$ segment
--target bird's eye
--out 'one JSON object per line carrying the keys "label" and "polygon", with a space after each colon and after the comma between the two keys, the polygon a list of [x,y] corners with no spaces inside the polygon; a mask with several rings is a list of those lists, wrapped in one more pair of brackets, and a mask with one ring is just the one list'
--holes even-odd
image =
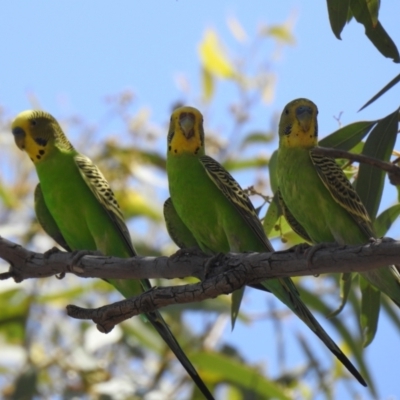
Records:
{"label": "bird's eye", "polygon": [[289,110],[287,109],[285,109],[285,114],[288,115],[289,114]]}
{"label": "bird's eye", "polygon": [[36,126],[37,122],[37,121],[33,119],[33,120],[30,121],[31,125],[32,126]]}

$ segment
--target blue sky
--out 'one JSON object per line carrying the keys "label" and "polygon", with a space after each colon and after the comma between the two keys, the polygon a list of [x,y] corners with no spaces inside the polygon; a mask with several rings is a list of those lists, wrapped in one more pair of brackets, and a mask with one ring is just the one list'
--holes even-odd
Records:
{"label": "blue sky", "polygon": [[[98,122],[106,111],[105,96],[130,88],[137,96],[135,107],[150,107],[153,121],[161,125],[168,121],[171,103],[182,98],[176,84],[176,75],[184,73],[194,87],[194,92],[199,92],[200,76],[197,47],[207,27],[214,27],[229,49],[237,46],[226,25],[227,16],[234,15],[252,38],[261,23],[277,24],[293,18],[296,46],[285,48],[280,59],[273,66],[278,78],[274,100],[270,105],[261,104],[252,122],[255,126],[262,126],[289,101],[297,97],[308,97],[318,105],[321,137],[338,128],[334,117],[343,112],[341,119],[343,125],[361,119],[373,119],[383,117],[399,106],[400,85],[361,113],[356,112],[364,103],[399,72],[399,66],[381,56],[364,35],[364,28],[354,21],[344,29],[341,42],[336,39],[330,29],[325,1],[278,1],[198,1],[180,0],[135,2],[127,0],[115,2],[95,1],[76,2],[66,1],[48,2],[35,0],[28,2],[9,2],[2,4],[2,18],[0,29],[2,62],[0,69],[0,104],[5,107],[7,114],[12,115],[30,107],[29,94],[33,92],[43,108],[58,117],[74,114],[83,115],[91,122]],[[382,317],[376,339],[366,352],[375,373],[381,398],[387,398],[400,392],[397,375],[400,361],[396,349],[400,349],[400,339]],[[260,326],[251,330],[239,326],[235,331],[233,341],[244,343],[243,350],[251,360],[265,360],[259,354],[268,357],[268,351],[260,351]],[[382,4],[380,20],[395,42],[400,47],[400,32],[398,28],[399,2],[386,0]],[[211,124],[222,124],[227,115],[226,105],[231,94],[229,88],[219,84],[215,101],[212,105]]]}

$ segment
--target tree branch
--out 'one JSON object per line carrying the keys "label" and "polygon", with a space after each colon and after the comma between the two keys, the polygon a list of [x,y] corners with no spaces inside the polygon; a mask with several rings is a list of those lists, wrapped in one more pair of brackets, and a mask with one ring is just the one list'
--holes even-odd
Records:
{"label": "tree branch", "polygon": [[327,157],[348,159],[354,161],[361,163],[365,163],[373,166],[387,172],[390,182],[394,185],[400,185],[400,168],[392,163],[386,162],[376,158],[367,156],[361,154],[357,154],[337,149],[321,147],[316,147],[313,149],[313,153]]}
{"label": "tree branch", "polygon": [[[137,256],[129,259],[101,256],[87,256],[88,252],[83,252],[84,256],[78,252],[69,253],[52,250],[43,254],[32,252],[19,245],[0,237],[0,257],[11,264],[8,272],[0,274],[0,279],[12,278],[17,282],[30,278],[46,277],[64,273],[72,273],[80,277],[92,277],[112,279],[172,278],[193,276],[201,279],[199,283],[178,286],[154,288],[138,296],[96,309],[85,309],[71,305],[67,307],[68,314],[72,317],[80,319],[91,319],[98,324],[98,329],[107,333],[118,323],[141,313],[150,312],[169,305],[196,302],[230,293],[246,285],[252,285],[271,278],[312,275],[326,273],[357,272],[369,270],[392,264],[400,264],[400,241],[386,238],[361,246],[339,246],[335,244],[318,245],[312,248],[301,246],[284,251],[269,253],[235,253],[222,254],[210,257],[194,249],[181,250],[170,257],[145,257]],[[312,253],[312,263],[309,258]]]}

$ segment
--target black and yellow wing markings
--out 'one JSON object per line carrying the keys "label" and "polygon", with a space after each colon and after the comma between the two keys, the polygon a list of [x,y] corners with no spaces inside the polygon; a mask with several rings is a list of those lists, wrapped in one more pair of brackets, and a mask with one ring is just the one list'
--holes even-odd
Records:
{"label": "black and yellow wing markings", "polygon": [[236,209],[243,219],[269,251],[273,251],[272,246],[266,236],[260,221],[254,207],[249,198],[231,175],[219,163],[209,156],[203,156],[199,158],[202,165],[210,178],[219,189]]}
{"label": "black and yellow wing markings", "polygon": [[368,238],[375,236],[370,218],[366,209],[357,193],[345,175],[343,171],[333,158],[326,157],[314,154],[312,150],[310,152],[310,156],[319,176],[335,201],[343,207],[351,216],[362,230],[364,231]]}

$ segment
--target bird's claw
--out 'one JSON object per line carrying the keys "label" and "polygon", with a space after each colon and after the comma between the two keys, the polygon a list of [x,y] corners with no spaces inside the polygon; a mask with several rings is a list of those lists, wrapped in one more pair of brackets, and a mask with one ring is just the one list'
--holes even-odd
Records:
{"label": "bird's claw", "polygon": [[75,273],[82,273],[84,269],[80,266],[80,262],[83,257],[88,255],[95,256],[104,256],[104,254],[98,250],[93,251],[87,250],[77,250],[72,252],[73,256],[71,262],[68,266],[68,270]]}
{"label": "bird's claw", "polygon": [[307,265],[309,269],[312,269],[313,263],[313,258],[318,251],[324,249],[337,246],[337,243],[318,243],[317,245],[311,246],[305,250],[305,254],[307,261]]}
{"label": "bird's claw", "polygon": [[[43,253],[44,259],[48,260],[50,256],[57,253],[61,252],[61,250],[55,246]],[[66,274],[65,272],[61,272],[60,274],[56,274],[55,277],[60,280],[64,278]]]}
{"label": "bird's claw", "polygon": [[62,251],[59,248],[55,247],[55,246],[43,253],[44,258],[47,259],[52,255],[58,253]]}
{"label": "bird's claw", "polygon": [[219,260],[226,255],[225,254],[220,252],[212,256],[212,257],[208,259],[204,266],[204,277],[207,278],[211,266],[217,263],[218,259]]}
{"label": "bird's claw", "polygon": [[170,256],[170,259],[174,261],[178,261],[181,257],[187,257],[193,255],[202,254],[201,250],[200,250],[196,247],[190,247],[192,248],[182,249],[178,249],[174,254]]}
{"label": "bird's claw", "polygon": [[290,253],[294,252],[296,256],[299,256],[306,252],[310,247],[313,247],[311,245],[305,242],[304,242],[293,246],[287,249],[283,250],[276,251],[276,253]]}
{"label": "bird's claw", "polygon": [[390,243],[396,241],[392,238],[388,237],[377,238],[371,237],[369,239],[369,243],[373,244],[386,243]]}

